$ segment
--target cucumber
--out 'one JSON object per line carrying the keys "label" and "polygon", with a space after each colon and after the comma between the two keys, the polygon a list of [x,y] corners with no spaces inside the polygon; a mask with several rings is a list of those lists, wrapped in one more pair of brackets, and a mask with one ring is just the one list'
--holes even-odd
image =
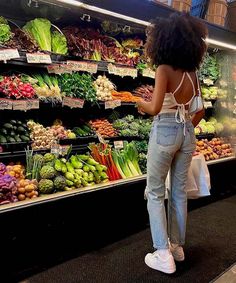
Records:
{"label": "cucumber", "polygon": [[30,138],[26,137],[28,136],[22,135],[20,137],[23,142],[29,142],[30,140]]}
{"label": "cucumber", "polygon": [[12,125],[16,125],[17,123],[17,121],[15,120],[10,120],[9,124],[10,122]]}
{"label": "cucumber", "polygon": [[17,141],[12,137],[7,137],[7,142],[11,143],[15,143]]}
{"label": "cucumber", "polygon": [[87,125],[83,125],[82,129],[88,133],[88,134],[92,133],[92,129]]}
{"label": "cucumber", "polygon": [[7,135],[8,132],[7,131],[5,128],[2,128],[0,131],[2,135]]}
{"label": "cucumber", "polygon": [[25,133],[26,131],[26,129],[24,127],[20,126],[19,126],[17,131],[20,133]]}

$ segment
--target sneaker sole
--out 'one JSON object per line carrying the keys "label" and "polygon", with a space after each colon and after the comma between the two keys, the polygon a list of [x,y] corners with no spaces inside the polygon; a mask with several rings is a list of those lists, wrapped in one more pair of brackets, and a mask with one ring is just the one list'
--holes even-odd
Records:
{"label": "sneaker sole", "polygon": [[171,274],[175,272],[176,271],[176,267],[174,266],[171,268],[162,268],[161,266],[159,267],[158,268],[153,266],[146,261],[146,258],[145,260],[145,264],[149,267],[155,270],[160,271],[167,274]]}

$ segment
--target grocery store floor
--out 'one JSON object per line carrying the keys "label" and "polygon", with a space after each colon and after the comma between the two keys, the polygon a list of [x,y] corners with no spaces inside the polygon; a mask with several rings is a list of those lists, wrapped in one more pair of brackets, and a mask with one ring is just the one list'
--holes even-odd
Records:
{"label": "grocery store floor", "polygon": [[89,283],[101,282],[106,283],[149,283],[160,282],[202,283],[209,282],[213,280],[236,262],[236,195],[194,210],[189,213],[187,238],[188,240],[185,248],[186,256],[185,262],[177,264],[177,272],[171,275],[167,275],[150,269],[144,264],[144,255],[151,250],[151,241],[149,228],[113,244],[63,263],[22,281],[25,283],[74,283],[78,282]]}

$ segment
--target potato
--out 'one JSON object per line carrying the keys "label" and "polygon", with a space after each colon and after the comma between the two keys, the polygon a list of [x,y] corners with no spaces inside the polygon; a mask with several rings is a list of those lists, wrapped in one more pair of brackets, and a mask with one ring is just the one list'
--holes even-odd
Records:
{"label": "potato", "polygon": [[34,193],[33,191],[29,192],[26,192],[25,196],[26,194],[26,197],[31,198],[33,198],[31,197],[35,194]]}
{"label": "potato", "polygon": [[25,186],[26,193],[27,192],[31,192],[35,189],[35,185],[33,184],[29,184]]}
{"label": "potato", "polygon": [[27,197],[23,194],[19,194],[18,196],[18,200],[21,201],[25,200],[26,198]]}
{"label": "potato", "polygon": [[25,194],[26,191],[24,187],[20,187],[19,186],[18,191],[20,194]]}

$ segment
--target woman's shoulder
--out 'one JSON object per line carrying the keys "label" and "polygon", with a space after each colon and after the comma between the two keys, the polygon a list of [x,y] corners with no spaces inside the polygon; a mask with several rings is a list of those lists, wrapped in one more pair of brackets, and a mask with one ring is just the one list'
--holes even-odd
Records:
{"label": "woman's shoulder", "polygon": [[168,72],[173,72],[174,70],[174,69],[171,65],[163,64],[161,65],[159,65],[157,69],[155,70],[157,71],[166,72],[170,73]]}

